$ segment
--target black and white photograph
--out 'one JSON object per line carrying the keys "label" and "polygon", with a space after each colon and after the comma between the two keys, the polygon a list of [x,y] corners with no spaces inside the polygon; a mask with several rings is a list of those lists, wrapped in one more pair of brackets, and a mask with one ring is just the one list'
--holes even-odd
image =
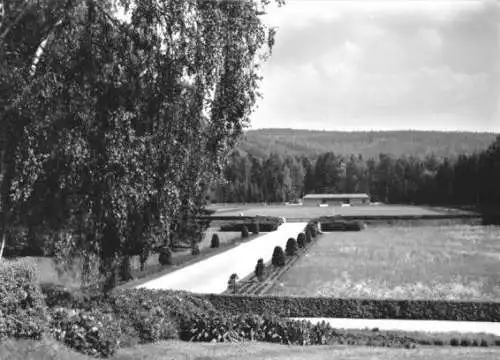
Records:
{"label": "black and white photograph", "polygon": [[0,0],[0,360],[254,360],[321,360],[340,359],[363,360],[500,360],[500,0]]}

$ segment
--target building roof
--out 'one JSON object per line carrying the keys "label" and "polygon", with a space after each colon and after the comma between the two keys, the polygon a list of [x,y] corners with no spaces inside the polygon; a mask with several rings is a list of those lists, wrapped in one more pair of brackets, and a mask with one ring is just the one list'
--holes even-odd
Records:
{"label": "building roof", "polygon": [[308,194],[304,196],[304,199],[343,199],[347,198],[356,199],[368,199],[369,195],[365,193],[358,193],[354,194]]}

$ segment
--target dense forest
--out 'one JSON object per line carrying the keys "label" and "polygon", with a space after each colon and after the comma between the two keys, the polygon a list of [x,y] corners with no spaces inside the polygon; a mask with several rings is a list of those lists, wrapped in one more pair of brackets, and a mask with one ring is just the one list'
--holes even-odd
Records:
{"label": "dense forest", "polygon": [[457,132],[417,131],[374,131],[352,132],[283,129],[261,129],[247,131],[238,147],[242,151],[260,159],[264,159],[272,153],[286,154],[294,156],[305,156],[311,159],[317,159],[320,154],[331,151],[338,155],[347,156],[354,154],[360,154],[365,158],[374,158],[383,153],[389,154],[399,157],[404,155],[424,158],[432,154],[439,158],[445,157],[452,159],[461,154],[468,154],[484,150],[495,140],[495,134],[489,133]]}
{"label": "dense forest", "polygon": [[332,152],[325,152],[312,159],[304,155],[284,155],[274,152],[262,159],[244,152],[236,151],[231,154],[225,169],[225,182],[213,190],[212,200],[216,202],[278,202],[293,201],[308,193],[369,193],[373,201],[389,203],[478,205],[491,205],[500,204],[500,135],[491,145],[482,151],[458,155],[454,158],[440,157],[433,154],[422,157],[382,153],[375,157],[365,158],[362,154],[346,156]]}

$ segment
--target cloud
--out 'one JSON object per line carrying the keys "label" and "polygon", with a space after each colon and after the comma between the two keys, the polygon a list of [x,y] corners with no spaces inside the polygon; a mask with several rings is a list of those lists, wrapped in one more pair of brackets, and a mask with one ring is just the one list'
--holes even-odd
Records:
{"label": "cloud", "polygon": [[437,118],[449,125],[453,117],[459,126],[464,127],[468,122],[479,129],[500,129],[500,119],[497,126],[494,120],[498,116],[500,72],[499,19],[498,4],[490,2],[455,3],[410,1],[400,2],[391,1],[380,7],[371,6],[376,2],[349,3],[335,1],[307,2],[308,11],[299,24],[294,20],[305,3],[296,1],[289,4],[295,8],[283,16],[273,56],[264,69],[263,98],[253,119],[253,127],[269,126],[284,127],[291,126],[329,128],[349,124],[373,128],[375,122],[382,122],[377,126],[394,126],[394,118],[400,119],[399,128],[414,128],[415,117],[435,121],[422,120],[418,123],[438,127]]}

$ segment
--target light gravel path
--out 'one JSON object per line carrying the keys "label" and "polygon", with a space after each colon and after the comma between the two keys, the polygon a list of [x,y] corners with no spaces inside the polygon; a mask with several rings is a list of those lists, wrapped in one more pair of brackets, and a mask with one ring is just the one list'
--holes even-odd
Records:
{"label": "light gravel path", "polygon": [[307,320],[316,323],[323,321],[328,322],[332,327],[340,329],[370,329],[377,328],[380,330],[392,330],[416,332],[436,332],[481,333],[494,334],[500,336],[500,322],[478,322],[456,321],[419,320],[407,320],[375,319],[358,319],[336,318],[293,318],[299,320]]}
{"label": "light gravel path", "polygon": [[263,258],[264,262],[270,262],[275,245],[285,248],[288,238],[292,237],[296,238],[299,233],[304,230],[306,223],[286,223],[282,225],[275,231],[263,234],[255,239],[219,254],[140,285],[137,288],[158,289],[170,289],[190,291],[196,293],[211,293],[215,294],[220,293],[226,290],[228,280],[231,274],[236,273],[240,279],[253,272],[258,259]]}

